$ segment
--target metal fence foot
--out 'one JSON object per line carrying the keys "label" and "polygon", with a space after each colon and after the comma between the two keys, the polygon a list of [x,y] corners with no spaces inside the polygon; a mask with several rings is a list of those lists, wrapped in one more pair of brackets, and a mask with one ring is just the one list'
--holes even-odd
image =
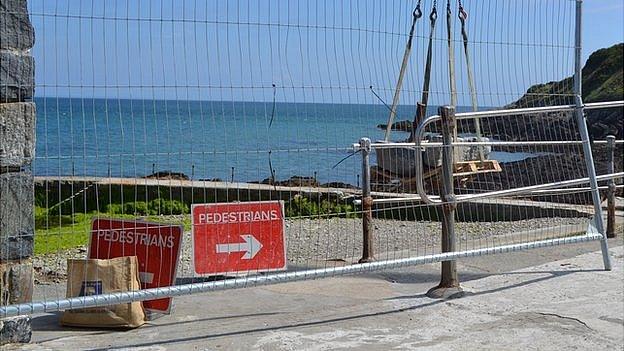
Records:
{"label": "metal fence foot", "polygon": [[440,285],[430,289],[427,293],[426,292],[427,297],[437,299],[451,299],[464,297],[466,293],[460,286],[450,287],[445,287]]}

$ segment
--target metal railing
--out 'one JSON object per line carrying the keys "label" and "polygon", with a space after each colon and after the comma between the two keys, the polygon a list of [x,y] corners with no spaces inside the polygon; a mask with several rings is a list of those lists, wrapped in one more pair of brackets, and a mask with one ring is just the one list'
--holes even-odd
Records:
{"label": "metal railing", "polygon": [[538,248],[597,240],[601,239],[602,235],[595,233],[591,234],[544,240],[526,243],[513,244],[479,249],[443,253],[375,262],[362,263],[345,266],[291,272],[275,273],[209,282],[188,284],[159,288],[68,298],[51,301],[44,301],[0,307],[0,316],[5,317],[23,314],[32,314],[70,309],[74,309],[112,305],[137,301],[142,301],[165,297],[172,297],[207,292],[231,289],[243,288],[314,279],[338,275],[371,272],[387,269],[441,262],[462,258],[468,258]]}
{"label": "metal railing", "polygon": [[[483,193],[456,195],[456,202],[462,202],[493,197],[528,194],[538,190],[556,189],[564,187],[590,183],[590,177],[570,180]],[[422,153],[417,151],[427,148],[439,148],[444,146],[442,142],[422,142],[424,132],[428,125],[441,120],[441,115],[433,115],[424,119],[417,128],[415,134],[416,138],[414,143],[401,142],[397,143],[370,143],[370,149],[377,149],[403,147],[411,147],[415,149],[417,169],[423,169]],[[562,105],[556,106],[516,109],[512,109],[472,112],[454,114],[457,120],[465,120],[489,117],[501,117],[527,114],[574,111],[576,105]],[[561,145],[581,145],[588,142],[588,140],[559,140],[555,141],[486,141],[464,142],[453,142],[451,146],[513,146],[517,145],[528,146]],[[384,202],[398,202],[419,200],[429,204],[443,204],[438,196],[429,196],[425,190],[423,182],[423,172],[415,172],[418,197],[399,197],[388,199],[383,199]],[[624,107],[624,101],[615,101],[584,104],[584,108],[589,110],[620,107]],[[624,171],[595,177],[597,181],[602,181],[624,177]],[[356,152],[361,149],[360,144],[352,144]],[[615,144],[623,144],[624,140],[616,140]],[[598,144],[606,144],[606,141],[593,141]],[[380,202],[382,199],[377,199],[373,202]]]}
{"label": "metal railing", "polygon": [[[481,199],[532,194],[549,190],[565,191],[567,187],[589,183],[589,188],[576,191],[590,191],[593,199],[595,214],[594,218],[596,229],[600,235],[593,238],[601,241],[604,265],[606,270],[610,270],[611,266],[606,239],[607,234],[602,224],[602,212],[598,192],[598,181],[610,180],[609,187],[609,214],[613,206],[613,197],[616,189],[613,179],[624,177],[624,172],[615,173],[613,166],[613,150],[616,142],[612,136],[607,142],[610,156],[609,174],[596,176],[589,141],[589,135],[584,120],[577,118],[582,140],[571,140],[512,142],[498,141],[455,142],[452,138],[452,134],[456,134],[456,120],[477,119],[488,117],[500,117],[552,112],[576,111],[577,117],[582,115],[583,108],[596,109],[619,107],[624,106],[624,101],[614,101],[601,103],[589,104],[583,106],[571,105],[461,113],[455,115],[453,107],[441,107],[438,114],[424,119],[418,126],[415,132],[415,143],[378,143],[362,142],[358,145],[353,145],[356,151],[361,149],[360,145],[366,145],[367,150],[378,148],[392,148],[413,147],[416,158],[416,170],[415,174],[418,197],[400,197],[380,200],[377,202],[405,202],[418,200],[430,205],[442,205],[445,216],[448,208],[455,209],[458,203]],[[586,162],[588,177],[532,185],[480,193],[454,195],[452,191],[453,165],[453,146],[464,146],[559,145],[579,145],[583,145]],[[425,190],[423,179],[424,169],[422,150],[433,147],[442,148],[442,176],[444,183],[444,195],[436,196],[430,196]],[[442,122],[443,143],[422,142],[425,129],[428,125],[438,121]],[[447,230],[450,234],[445,234],[443,225],[443,251],[454,252],[454,233]],[[454,280],[447,275],[457,271],[451,269],[445,270],[443,266],[442,275],[442,282]],[[370,211],[370,199],[366,199],[368,211]],[[613,228],[614,224],[610,223],[609,228]],[[589,228],[587,234],[591,235]],[[363,165],[368,163],[363,160]]]}
{"label": "metal railing", "polygon": [[[457,196],[456,201],[461,202],[480,198],[495,197],[509,195],[520,195],[535,190],[542,190],[589,183],[592,177],[584,178],[538,185],[503,190],[485,193],[462,195]],[[573,105],[558,106],[491,111],[459,113],[455,115],[457,119],[471,119],[487,117],[500,117],[534,113],[558,112],[573,111],[577,108]],[[571,145],[588,143],[589,140],[571,140],[567,141],[533,141],[511,142],[500,141],[494,142],[477,142],[472,145],[495,146],[520,145],[549,145],[566,144]],[[441,145],[431,145],[434,143],[428,143],[424,144],[421,142],[426,126],[441,119],[440,115],[434,115],[425,119],[417,128],[415,133],[416,139],[415,144],[416,148],[425,147],[438,147]],[[431,204],[438,203],[442,203],[442,201],[433,199],[427,195],[423,185],[422,172],[416,172],[416,184],[418,193],[423,201]],[[611,102],[591,103],[583,105],[587,109],[598,109],[620,107],[624,106],[624,101],[615,101]],[[624,177],[624,172],[614,174],[601,177],[596,177],[596,181]],[[422,167],[422,154],[416,151],[417,166]],[[470,145],[470,143],[457,143],[453,142],[451,146],[462,145]]]}

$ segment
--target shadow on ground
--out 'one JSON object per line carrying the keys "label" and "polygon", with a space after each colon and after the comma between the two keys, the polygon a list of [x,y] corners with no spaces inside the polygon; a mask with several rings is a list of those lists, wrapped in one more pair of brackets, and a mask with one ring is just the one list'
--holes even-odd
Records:
{"label": "shadow on ground", "polygon": [[[238,330],[221,333],[208,333],[201,335],[164,340],[156,340],[148,342],[114,346],[120,349],[128,348],[147,347],[159,345],[164,345],[214,339],[223,337],[249,335],[259,333],[285,330],[297,328],[317,326],[389,315],[410,311],[445,303],[445,300],[438,300],[428,299],[425,294],[399,296],[381,299],[385,301],[396,300],[425,299],[407,307],[390,309],[376,312],[356,314],[343,317],[325,319],[299,323],[293,323],[257,328]],[[524,275],[539,275],[541,277],[494,289],[468,293],[465,298],[490,294],[512,289],[520,288],[570,274],[602,271],[598,269],[589,269],[587,270],[547,271],[502,273],[490,274],[462,274],[462,282],[489,276],[498,276],[519,274]],[[379,278],[397,282],[437,282],[439,274],[432,274],[384,272],[385,273],[375,275]],[[216,321],[228,319],[247,318],[261,316],[278,315],[286,312],[272,312],[268,313],[246,314],[228,316],[214,317],[202,319],[195,319],[179,322],[151,324],[147,327],[155,328],[166,327],[174,324],[191,323],[203,321]],[[54,330],[54,328],[62,329],[57,323],[58,315],[47,315],[33,318],[33,330]],[[84,331],[92,335],[107,333],[109,331],[98,331],[80,329],[76,331]],[[95,348],[91,350],[105,350],[110,348]]]}

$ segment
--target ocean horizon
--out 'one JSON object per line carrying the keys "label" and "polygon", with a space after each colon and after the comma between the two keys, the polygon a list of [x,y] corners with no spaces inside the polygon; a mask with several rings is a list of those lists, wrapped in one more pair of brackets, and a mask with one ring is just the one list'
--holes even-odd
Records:
{"label": "ocean horizon", "polygon": [[[35,176],[52,176],[143,177],[159,171],[181,172],[194,180],[215,179],[244,182],[259,181],[273,176],[278,180],[299,176],[315,177],[319,182],[341,182],[357,185],[361,171],[361,159],[358,155],[342,160],[352,152],[352,145],[365,136],[374,141],[383,139],[384,132],[376,126],[387,123],[388,108],[382,104],[360,104],[208,101],[196,100],[166,100],[39,97],[34,99],[37,107],[37,145],[34,172]],[[397,108],[397,120],[412,120],[416,106],[402,105]],[[499,161],[506,162],[527,158],[530,154],[496,153]],[[392,140],[402,140],[409,136],[406,132],[393,131]],[[437,106],[429,106],[428,113],[435,113]],[[461,112],[471,109],[461,106],[457,110]],[[375,164],[374,153],[370,163]]]}

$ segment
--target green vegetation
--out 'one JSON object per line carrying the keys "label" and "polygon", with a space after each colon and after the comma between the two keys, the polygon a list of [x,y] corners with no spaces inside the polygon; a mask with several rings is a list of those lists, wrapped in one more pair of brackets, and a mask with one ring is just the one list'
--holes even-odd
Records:
{"label": "green vegetation", "polygon": [[106,213],[111,215],[116,214],[124,214],[140,216],[155,215],[178,215],[191,213],[188,205],[176,200],[155,199],[147,203],[143,201],[129,202],[123,204],[108,204],[106,207]]}
{"label": "green vegetation", "polygon": [[583,69],[583,98],[585,102],[594,102],[620,100],[624,99],[624,86],[623,82],[624,76],[624,43],[620,43],[609,48],[606,48],[595,51],[588,59]]}
{"label": "green vegetation", "polygon": [[[582,98],[585,103],[611,101],[624,99],[624,42],[611,47],[598,50],[591,54],[582,70]],[[569,77],[559,81],[535,85],[529,88],[524,96],[509,106],[516,108],[568,104],[574,104],[573,87],[573,77]],[[604,140],[607,135],[615,135],[617,139],[622,139],[624,135],[624,119],[620,109],[587,110],[588,126],[591,138],[595,140]],[[564,131],[559,135],[567,135]]]}
{"label": "green vegetation", "polygon": [[292,200],[288,202],[285,211],[286,213],[286,217],[303,217],[318,216],[350,218],[355,218],[356,214],[351,204],[340,204],[331,202],[327,200],[323,200],[319,202],[311,201],[307,198],[302,196],[295,196]]}
{"label": "green vegetation", "polygon": [[73,215],[54,215],[48,216],[46,210],[37,206],[35,209],[35,234],[34,251],[35,255],[55,252],[58,250],[82,246],[88,242],[88,234],[91,224],[91,220],[96,214],[87,214],[77,213]]}
{"label": "green vegetation", "polygon": [[[587,103],[616,100],[622,100],[624,96],[624,42],[608,48],[600,49],[591,54],[582,70],[583,89],[582,94],[583,101]],[[530,86],[525,95],[510,105],[514,107],[530,107],[551,105],[574,104],[573,89],[573,77],[569,77],[559,81]]]}
{"label": "green vegetation", "polygon": [[92,221],[96,217],[103,218],[126,218],[131,219],[141,216],[146,220],[184,225],[185,230],[190,230],[191,224],[190,215],[182,218],[172,218],[166,215],[177,215],[190,213],[188,206],[178,201],[158,199],[148,202],[131,202],[123,204],[108,204],[105,214],[95,211],[84,213],[63,214],[58,207],[49,210],[35,206],[35,236],[34,251],[35,255],[53,253],[59,250],[68,249],[87,245]]}

